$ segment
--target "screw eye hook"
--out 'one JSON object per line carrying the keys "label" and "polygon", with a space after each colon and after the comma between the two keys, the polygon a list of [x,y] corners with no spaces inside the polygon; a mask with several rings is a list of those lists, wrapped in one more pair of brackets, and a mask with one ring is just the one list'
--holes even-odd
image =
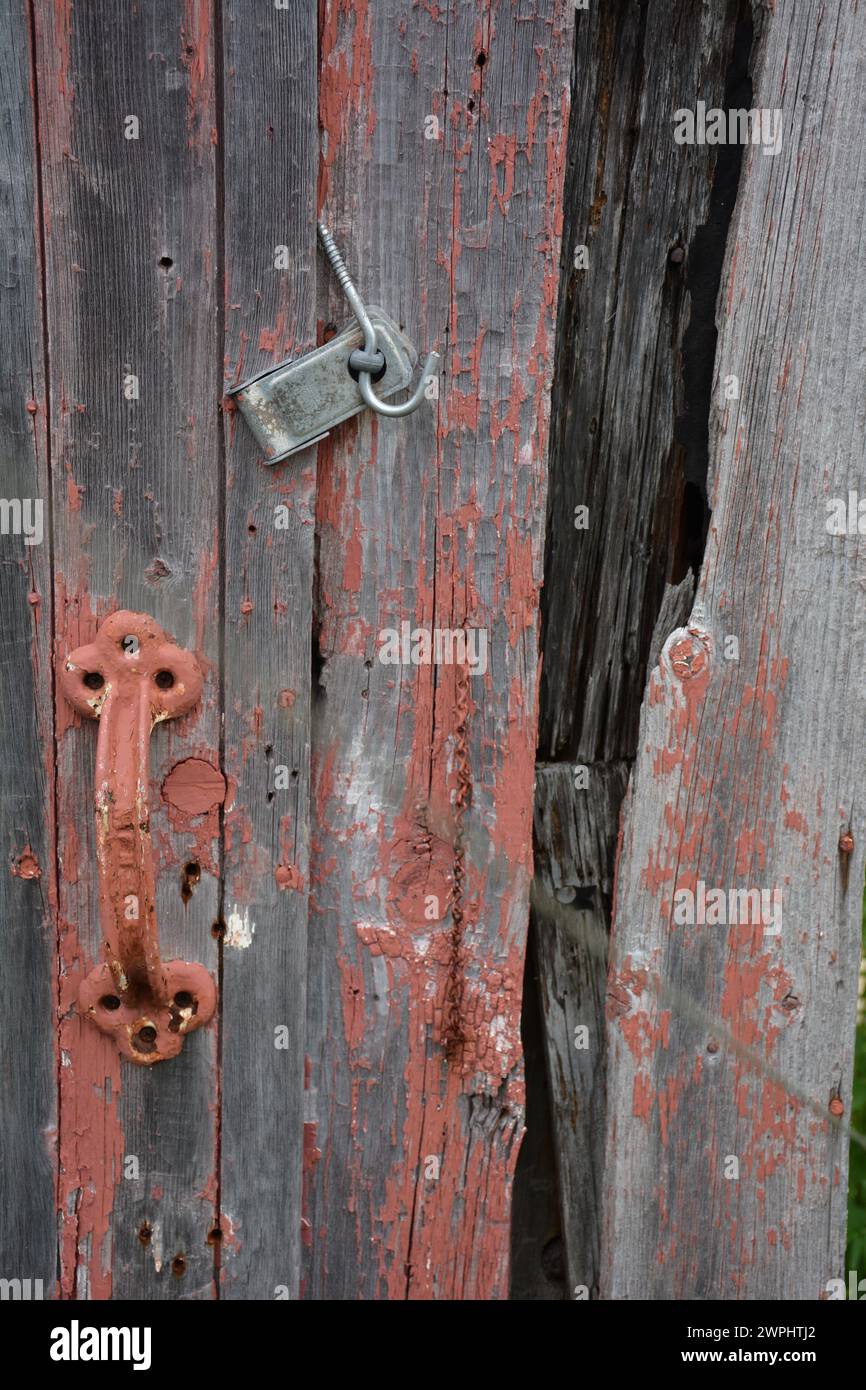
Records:
{"label": "screw eye hook", "polygon": [[439,362],[439,354],[434,351],[428,354],[419,380],[411,396],[404,402],[397,404],[384,403],[375,393],[369,367],[371,359],[384,362],[378,347],[376,331],[330,232],[323,222],[317,221],[317,228],[320,241],[350,306],[364,334],[364,352],[357,351],[350,360],[358,372],[358,386],[365,403],[379,414],[393,418],[406,416],[417,410],[425,396],[426,384],[434,375]]}
{"label": "screw eye hook", "polygon": [[425,361],[421,376],[412,395],[403,403],[393,404],[381,401],[375,394],[370,373],[364,370],[359,373],[358,386],[367,405],[380,414],[389,417],[400,417],[408,415],[418,409],[424,399],[427,383],[434,376],[440,359],[437,352],[431,351]]}

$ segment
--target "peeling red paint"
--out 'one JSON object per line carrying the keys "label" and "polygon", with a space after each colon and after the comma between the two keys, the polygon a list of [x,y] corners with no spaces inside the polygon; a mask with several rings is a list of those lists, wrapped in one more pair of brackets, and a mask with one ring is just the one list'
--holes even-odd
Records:
{"label": "peeling red paint", "polygon": [[[56,826],[59,862],[64,868],[55,891],[58,920],[58,1130],[59,1296],[104,1299],[111,1296],[111,1221],[116,1187],[120,1181],[124,1143],[120,1120],[120,1056],[112,1042],[82,1019],[76,1009],[78,992],[87,968],[86,953],[68,909],[79,901],[71,892],[77,882],[78,840],[76,826],[81,811],[79,786],[64,774],[69,759],[65,739],[81,721],[58,691],[54,725],[58,742],[58,816]],[[70,586],[59,572],[55,584],[56,651],[61,653],[95,637],[97,622],[84,585]],[[53,756],[47,767],[51,784],[55,773]]]}
{"label": "peeling red paint", "polygon": [[[396,805],[369,770],[362,733],[356,746],[314,750],[311,930],[333,932],[341,985],[338,1036],[325,1039],[326,1065],[349,1069],[349,1152],[319,1114],[316,1143],[322,1151],[309,1192],[309,1246],[318,1287],[327,1278],[327,1223],[318,1200],[345,1201],[356,1226],[360,1269],[376,1259],[376,1297],[498,1297],[506,1295],[510,1190],[522,1126],[523,1090],[519,1025],[526,905],[531,870],[531,827],[538,669],[535,654],[541,565],[535,518],[543,512],[549,378],[554,336],[568,81],[552,77],[566,49],[570,9],[560,5],[550,30],[559,54],[533,49],[539,70],[530,127],[504,113],[496,130],[476,54],[464,54],[476,107],[431,89],[429,111],[437,113],[441,131],[429,149],[452,160],[451,206],[436,243],[420,249],[447,279],[451,359],[438,409],[435,451],[421,467],[421,532],[398,558],[400,584],[381,585],[371,611],[366,578],[383,570],[376,557],[400,544],[399,524],[368,535],[357,493],[377,471],[384,424],[353,420],[320,447],[317,516],[323,562],[319,568],[319,644],[324,660],[371,665],[381,627],[484,628],[509,674],[500,700],[490,676],[461,677],[456,667],[402,669],[390,679],[373,665],[369,689],[400,690],[394,733],[399,764]],[[366,44],[367,6],[350,15],[346,0],[326,0],[322,11],[320,204],[329,199],[338,228],[344,177],[370,138],[380,73]],[[461,261],[496,241],[542,137],[549,204],[539,197],[529,291],[513,290],[494,334],[484,316],[470,328],[458,285],[468,278]],[[390,1155],[384,1182],[368,1170],[368,1099],[375,1086],[391,1108]],[[381,1092],[383,1030],[406,1056],[400,1086]],[[405,62],[417,51],[424,80],[424,49],[407,37],[414,25],[444,25],[445,10],[421,5],[406,21]],[[459,977],[460,1045],[443,1059],[454,974]],[[465,1126],[466,1107],[478,1103],[497,1116],[486,1137]],[[495,52],[496,26],[487,13],[478,20],[478,51]],[[461,802],[474,839],[470,853],[461,844]],[[352,900],[354,922],[336,905],[343,884]],[[542,292],[526,327],[527,303],[537,284]],[[316,1075],[320,1095],[334,1080]],[[496,361],[509,363],[496,384]],[[475,575],[483,550],[484,583]]]}
{"label": "peeling red paint", "polygon": [[180,33],[181,61],[188,75],[188,123],[191,147],[203,152],[212,148],[215,142],[212,124],[212,114],[214,103],[214,78],[212,56],[213,47],[210,33],[211,7],[209,0],[184,0],[184,18]]}
{"label": "peeling red paint", "polygon": [[25,880],[37,880],[41,878],[41,869],[36,856],[28,844],[12,865],[11,871],[13,875]]}
{"label": "peeling red paint", "polygon": [[303,888],[303,878],[296,865],[280,863],[275,870],[275,879],[279,890],[299,890]]}
{"label": "peeling red paint", "polygon": [[226,797],[226,779],[216,766],[202,759],[190,757],[175,765],[164,780],[162,790],[163,797],[173,809],[185,817],[195,817],[204,815],[223,803]]}
{"label": "peeling red paint", "polygon": [[[215,846],[219,837],[221,808],[232,800],[225,777],[214,764],[203,758],[190,757],[175,765],[163,781],[162,796],[168,808],[171,827],[176,834],[190,834],[195,844],[186,853],[193,853],[202,870],[216,875],[220,871]],[[163,866],[173,861],[167,846],[162,858]]]}

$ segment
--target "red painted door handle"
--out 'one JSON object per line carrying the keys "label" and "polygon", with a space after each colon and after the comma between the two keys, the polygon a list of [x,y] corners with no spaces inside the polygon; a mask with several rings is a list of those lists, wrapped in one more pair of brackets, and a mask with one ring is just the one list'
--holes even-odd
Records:
{"label": "red painted door handle", "polygon": [[156,723],[184,714],[194,706],[203,688],[201,672],[193,654],[175,644],[151,617],[122,610],[105,619],[94,641],[73,651],[62,664],[58,679],[65,696],[78,712],[99,720],[95,781],[96,837],[101,915],[105,961],[90,972],[79,988],[79,1006],[101,1030],[114,1036],[121,1052],[132,1061],[147,1066],[178,1054],[186,1034],[210,1021],[216,1004],[216,987],[205,966],[179,961],[162,962],[160,956],[148,803],[150,734]]}

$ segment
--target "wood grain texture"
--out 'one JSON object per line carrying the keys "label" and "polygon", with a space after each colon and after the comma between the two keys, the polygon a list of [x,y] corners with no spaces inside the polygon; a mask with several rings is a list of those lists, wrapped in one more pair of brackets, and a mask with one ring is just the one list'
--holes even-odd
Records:
{"label": "wood grain texture", "polygon": [[[543,669],[538,758],[599,763],[634,756],[648,647],[666,582],[682,578],[687,561],[682,512],[689,459],[679,415],[700,415],[701,402],[685,396],[682,355],[688,326],[695,316],[695,293],[704,275],[717,147],[673,145],[672,111],[692,103],[696,91],[711,105],[722,101],[733,42],[737,6],[661,0],[626,6],[602,2],[577,15],[574,97],[565,192],[566,220],[555,379],[543,601]],[[575,506],[589,507],[589,529],[575,529]],[[587,247],[589,268],[575,269],[575,248]],[[684,260],[672,263],[669,254],[680,246]]]}
{"label": "wood grain texture", "polygon": [[592,791],[575,789],[573,767],[562,764],[539,765],[536,778],[535,824],[536,868],[532,899],[540,1004],[543,1021],[559,1184],[566,1285],[571,1298],[579,1288],[582,1296],[597,1297],[601,1217],[600,1204],[605,1127],[605,996],[608,932],[614,859],[620,808],[628,779],[627,763],[595,764],[588,769]]}
{"label": "wood grain texture", "polygon": [[[238,1298],[297,1297],[299,1280],[302,1182],[307,901],[309,888],[309,788],[311,644],[316,469],[313,449],[270,468],[262,463],[248,428],[231,413],[226,423],[225,766],[237,789],[227,817],[224,895],[221,1198],[223,1296]],[[243,0],[230,0],[223,11],[223,36],[226,382],[231,385],[314,348],[316,340],[317,21],[315,0],[253,11]]]}
{"label": "wood grain texture", "polygon": [[[320,38],[321,205],[364,295],[398,318],[420,350],[438,344],[444,355],[439,401],[405,421],[352,421],[319,450],[317,626],[320,667],[314,698],[313,843],[309,980],[310,1126],[308,1296],[318,1298],[499,1298],[507,1296],[510,1190],[524,1114],[519,1019],[531,859],[531,794],[536,722],[537,612],[546,469],[548,397],[554,328],[573,17],[569,3],[453,3],[432,9],[388,0],[371,7],[325,0]],[[489,635],[487,674],[471,676],[465,664],[383,664],[381,633],[410,629],[480,629]],[[347,309],[332,285],[327,316],[342,324]]]}
{"label": "wood grain texture", "polygon": [[[754,106],[783,112],[782,150],[775,158],[748,147],[718,309],[720,332],[711,422],[711,524],[706,558],[690,623],[668,638],[647,689],[619,866],[610,982],[609,1103],[601,1293],[609,1298],[817,1299],[844,1269],[847,1145],[866,828],[863,809],[864,631],[860,613],[866,558],[861,537],[828,535],[826,500],[861,486],[866,408],[862,386],[864,247],[860,209],[866,194],[862,142],[866,98],[859,70],[863,18],[848,0],[828,5],[779,1],[762,15],[753,66]],[[706,888],[780,891],[779,934],[745,923],[676,924],[674,894]],[[722,386],[731,374],[739,378],[739,398],[723,399]],[[850,825],[854,852],[839,851],[839,837]],[[739,660],[731,659],[729,636],[739,639]]]}
{"label": "wood grain texture", "polygon": [[[148,3],[52,5],[35,3],[49,343],[57,658],[92,636],[99,618],[117,606],[147,612],[197,655],[207,674],[202,706],[189,717],[156,730],[151,742],[150,806],[158,877],[157,904],[163,954],[218,965],[211,927],[217,912],[218,852],[215,821],[181,822],[160,791],[169,769],[191,755],[218,764],[218,595],[215,572],[220,485],[216,403],[219,379],[215,322],[215,199],[213,54],[209,10],[160,0]],[[206,1242],[214,1219],[216,1049],[213,1029],[194,1034],[178,1058],[152,1069],[120,1067],[116,1049],[74,1010],[78,982],[101,953],[93,817],[94,724],[81,724],[60,696],[57,703],[60,1004],[61,1293],[66,1297],[209,1297],[213,1291],[213,1248]],[[194,888],[182,870],[189,861],[199,864],[200,880]],[[138,399],[124,393],[128,377],[138,379]]]}
{"label": "wood grain texture", "polygon": [[[671,140],[671,113],[700,95],[709,103],[747,100],[748,32],[738,40],[738,5],[703,6],[690,0],[623,6],[603,1],[576,15],[574,92],[565,183],[566,215],[552,407],[550,481],[546,534],[536,839],[539,867],[534,896],[542,1016],[545,1021],[568,1285],[598,1295],[604,1117],[603,986],[612,858],[627,767],[636,753],[639,707],[658,622],[664,639],[676,624],[678,582],[691,594],[691,565],[700,563],[708,391],[715,344],[713,306],[736,181],[738,153],[709,146],[676,147]],[[589,1049],[575,1049],[573,1028],[584,1023],[589,1030]],[[587,529],[574,525],[577,506],[589,508]],[[574,785],[577,764],[589,770],[586,783]],[[581,890],[564,902],[557,898],[559,888]]]}
{"label": "wood grain texture", "polygon": [[0,494],[6,503],[42,502],[41,540],[37,530],[30,545],[15,529],[15,512],[4,511],[0,550],[0,611],[3,615],[0,667],[0,915],[3,925],[2,968],[0,972],[0,1180],[0,1278],[41,1280],[45,1298],[53,1291],[55,1279],[56,1089],[54,1006],[55,959],[51,899],[54,890],[53,741],[50,660],[50,509],[46,428],[43,331],[38,242],[38,181],[35,157],[35,121],[31,90],[29,14],[21,2],[0,12],[0,127],[4,150],[0,189],[0,335],[4,361],[0,374]]}

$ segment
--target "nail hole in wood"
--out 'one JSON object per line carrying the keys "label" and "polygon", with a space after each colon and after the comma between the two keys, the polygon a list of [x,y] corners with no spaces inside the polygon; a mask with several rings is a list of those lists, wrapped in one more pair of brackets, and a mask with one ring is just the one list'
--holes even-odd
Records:
{"label": "nail hole in wood", "polygon": [[181,878],[181,898],[186,903],[191,898],[193,890],[200,880],[201,876],[200,864],[196,861],[190,860],[184,866]]}

